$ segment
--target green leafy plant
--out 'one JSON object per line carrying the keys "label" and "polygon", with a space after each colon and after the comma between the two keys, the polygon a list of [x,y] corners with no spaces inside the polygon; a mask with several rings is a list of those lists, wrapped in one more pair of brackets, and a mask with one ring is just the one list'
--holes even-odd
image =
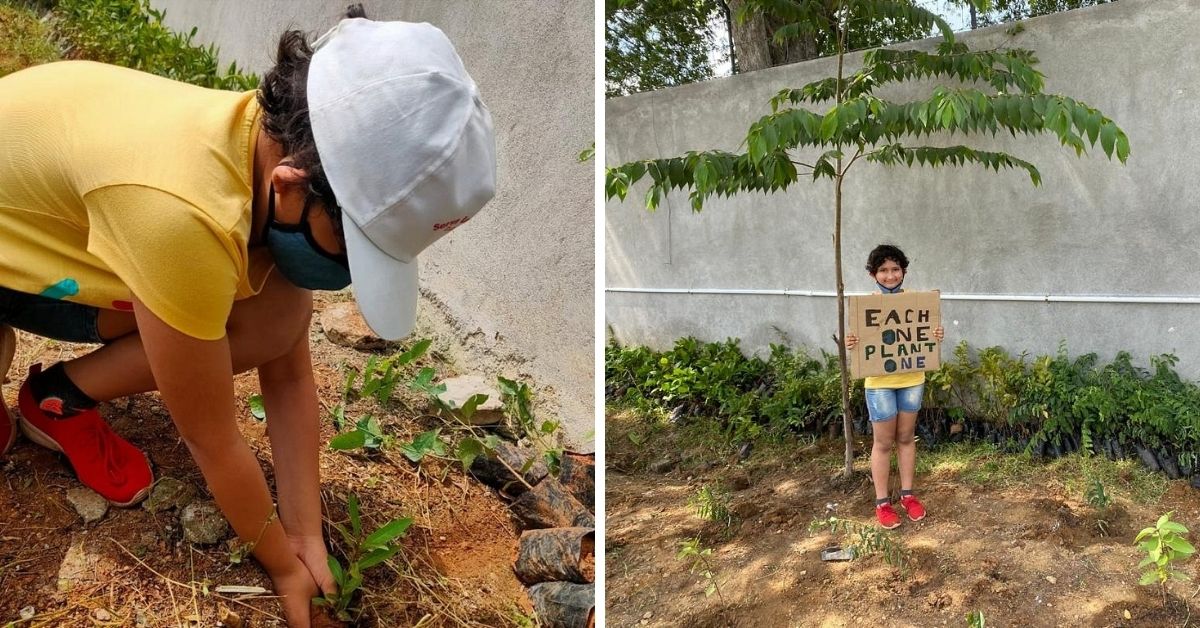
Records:
{"label": "green leafy plant", "polygon": [[[750,124],[740,154],[721,150],[691,151],[682,156],[636,161],[606,169],[605,196],[625,200],[635,184],[648,177],[644,206],[653,211],[671,190],[688,190],[692,211],[701,212],[707,199],[751,192],[783,192],[803,177],[832,181],[833,256],[838,307],[838,339],[845,338],[845,304],[842,265],[842,207],[847,178],[857,163],[868,162],[886,166],[927,166],[936,168],[974,164],[997,171],[1007,169],[1025,170],[1034,186],[1040,185],[1042,176],[1034,164],[1006,153],[934,141],[921,146],[925,138],[992,134],[1052,135],[1080,156],[1098,143],[1106,156],[1125,162],[1131,150],[1127,135],[1099,110],[1071,97],[1044,93],[1044,79],[1033,51],[1012,47],[973,51],[957,40],[947,22],[929,10],[897,0],[745,0],[738,19],[764,14],[785,24],[775,32],[776,43],[815,32],[831,34],[838,73],[797,88],[783,88],[770,100],[771,112]],[[935,51],[876,49],[865,52],[860,69],[847,73],[845,64],[851,27],[889,22],[919,31],[937,28],[943,36]],[[843,475],[852,474],[853,447],[849,372],[844,342],[837,341],[841,377],[844,454]],[[875,94],[878,89],[918,81],[930,87],[926,97],[898,103]],[[824,111],[806,108],[824,104]]]}
{"label": "green leafy plant", "polygon": [[[424,356],[432,343],[432,339],[423,339],[404,352],[387,358],[371,356],[363,368],[362,377],[362,386],[357,392],[361,396],[374,398],[378,404],[384,405],[390,400],[401,379],[403,368]],[[350,375],[348,388],[353,388],[354,376]],[[422,372],[433,373],[432,367],[426,367]]]}
{"label": "green leafy plant", "polygon": [[400,450],[411,462],[420,462],[426,455],[441,456],[446,455],[446,444],[440,437],[440,428],[424,432],[419,435],[411,442],[400,446]]}
{"label": "green leafy plant", "polygon": [[258,86],[259,78],[251,73],[243,73],[234,62],[222,71],[217,62],[218,51],[214,45],[203,47],[191,43],[197,32],[196,27],[186,34],[174,33],[163,24],[164,12],[153,8],[149,0],[60,0],[55,7],[60,32],[71,45],[74,57],[115,64],[206,87],[239,91],[253,90]]}
{"label": "green leafy plant", "polygon": [[355,593],[363,584],[365,571],[391,558],[401,549],[396,540],[404,536],[413,522],[411,518],[392,519],[369,534],[364,535],[358,499],[352,492],[346,501],[350,527],[334,524],[345,543],[345,566],[332,553],[328,558],[328,565],[337,584],[337,592],[313,599],[315,605],[327,607],[339,620],[352,621],[360,610],[351,607]]}
{"label": "green leafy plant", "polygon": [[262,421],[266,419],[266,414],[262,394],[255,394],[249,397],[247,401],[251,414],[256,420]]}
{"label": "green leafy plant", "polygon": [[538,422],[532,411],[532,391],[526,383],[498,377],[497,381],[503,398],[506,414],[521,432],[528,436],[541,453],[552,475],[559,475],[564,450],[558,440],[558,435],[561,425],[558,421],[548,420]]}
{"label": "green leafy plant", "polygon": [[733,518],[729,508],[729,494],[714,489],[707,485],[703,485],[689,500],[689,504],[701,518],[728,526],[732,524]]}
{"label": "green leafy plant", "polygon": [[810,533],[821,530],[828,530],[834,534],[849,537],[852,542],[847,546],[853,549],[856,556],[867,556],[878,553],[882,556],[885,562],[899,569],[902,575],[906,575],[911,563],[911,552],[880,527],[872,524],[863,524],[849,519],[832,516],[813,520],[809,526]]}
{"label": "green leafy plant", "polygon": [[1139,569],[1149,567],[1143,574],[1139,581],[1140,585],[1158,584],[1162,595],[1164,606],[1166,603],[1166,584],[1169,579],[1188,580],[1188,576],[1174,568],[1176,564],[1191,557],[1197,550],[1183,537],[1188,533],[1188,529],[1180,523],[1170,520],[1173,511],[1161,516],[1153,527],[1148,527],[1139,532],[1134,542],[1146,555],[1138,565]]}
{"label": "green leafy plant", "polygon": [[986,628],[986,624],[984,614],[982,611],[976,610],[967,614],[966,617],[968,628]]}
{"label": "green leafy plant", "polygon": [[1111,498],[1106,491],[1102,481],[1098,478],[1093,478],[1089,481],[1087,491],[1085,496],[1089,504],[1094,508],[1098,510],[1102,510],[1108,507],[1112,502]]}
{"label": "green leafy plant", "polygon": [[395,441],[395,437],[384,433],[378,419],[368,414],[357,421],[353,430],[339,434],[332,439],[329,444],[330,449],[337,450],[348,450],[363,449],[369,451],[377,451],[391,446]]}
{"label": "green leafy plant", "polygon": [[680,549],[676,556],[677,560],[684,560],[690,563],[689,571],[693,574],[697,574],[703,577],[705,582],[704,594],[706,598],[716,593],[724,606],[728,605],[720,589],[719,582],[716,576],[714,567],[710,561],[713,553],[712,549],[703,546],[699,537],[688,539],[680,542]]}

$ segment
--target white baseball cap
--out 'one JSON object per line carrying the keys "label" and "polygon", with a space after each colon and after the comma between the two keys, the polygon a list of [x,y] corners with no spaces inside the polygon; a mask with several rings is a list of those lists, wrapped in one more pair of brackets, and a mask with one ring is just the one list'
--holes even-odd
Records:
{"label": "white baseball cap", "polygon": [[386,340],[409,335],[415,322],[418,293],[417,255],[435,241],[473,216],[494,196],[496,175],[495,144],[490,114],[450,41],[441,30],[427,23],[381,22],[357,18],[343,20],[317,41],[309,69],[307,93],[312,131],[326,176],[342,210],[342,221],[355,299],[369,327]]}

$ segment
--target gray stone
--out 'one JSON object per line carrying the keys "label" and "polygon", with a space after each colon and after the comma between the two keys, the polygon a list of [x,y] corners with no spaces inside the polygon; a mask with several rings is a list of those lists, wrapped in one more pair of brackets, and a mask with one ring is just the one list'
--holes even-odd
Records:
{"label": "gray stone", "polygon": [[649,471],[658,474],[664,474],[669,472],[675,468],[679,463],[679,458],[669,456],[653,462],[649,466]]}
{"label": "gray stone", "polygon": [[462,408],[469,398],[476,394],[482,394],[487,396],[487,400],[477,406],[469,421],[474,425],[493,425],[504,421],[503,406],[500,394],[486,377],[478,375],[465,375],[448,379],[443,382],[447,389],[438,397],[444,402],[457,409]]}
{"label": "gray stone", "polygon": [[182,509],[197,498],[197,490],[193,485],[170,477],[163,477],[156,482],[149,496],[142,506],[151,513],[158,513],[173,508]]}
{"label": "gray stone", "polygon": [[88,488],[77,487],[68,490],[65,497],[85,522],[93,522],[103,518],[109,508],[109,503],[105,498]]}
{"label": "gray stone", "polygon": [[108,577],[114,566],[113,562],[101,555],[89,553],[82,542],[76,542],[71,544],[61,563],[56,584],[58,591],[65,592],[72,590],[76,585],[91,585],[102,581]]}
{"label": "gray stone", "polygon": [[330,304],[326,306],[320,317],[320,323],[327,339],[335,344],[359,350],[367,350],[380,348],[386,345],[385,341],[380,338],[369,328],[354,302],[346,302]]}
{"label": "gray stone", "polygon": [[190,542],[203,545],[219,543],[228,534],[229,526],[216,504],[211,501],[196,501],[183,508],[180,518],[184,538]]}

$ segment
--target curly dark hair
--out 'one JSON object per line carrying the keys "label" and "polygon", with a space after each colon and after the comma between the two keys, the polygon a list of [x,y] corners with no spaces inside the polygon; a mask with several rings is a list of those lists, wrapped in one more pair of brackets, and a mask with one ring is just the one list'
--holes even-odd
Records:
{"label": "curly dark hair", "polygon": [[866,269],[870,274],[874,275],[883,264],[889,260],[893,261],[899,265],[902,270],[906,271],[909,265],[909,261],[903,252],[896,246],[889,244],[881,244],[873,249],[869,254]]}
{"label": "curly dark hair", "polygon": [[[313,137],[307,99],[307,79],[313,51],[304,32],[297,30],[287,30],[280,38],[275,65],[263,78],[257,96],[258,102],[263,111],[263,128],[267,135],[282,145],[284,154],[292,158],[294,167],[304,170],[308,176],[308,195],[305,202],[320,201],[334,223],[339,239],[343,239],[341,209],[324,171]],[[347,7],[345,18],[366,18],[366,13],[360,3]]]}

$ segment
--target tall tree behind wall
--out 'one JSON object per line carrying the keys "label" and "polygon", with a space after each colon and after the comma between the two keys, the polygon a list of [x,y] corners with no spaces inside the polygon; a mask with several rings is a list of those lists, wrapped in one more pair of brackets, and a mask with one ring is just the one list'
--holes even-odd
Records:
{"label": "tall tree behind wall", "polygon": [[720,0],[606,0],[606,26],[605,55],[606,97],[614,97],[709,79],[714,76],[713,57],[720,58],[720,51],[715,49],[713,27],[723,28],[723,6]]}
{"label": "tall tree behind wall", "polygon": [[1108,3],[1117,0],[993,0],[993,10],[981,15],[980,26],[984,26],[1026,19],[1073,9],[1088,7]]}

